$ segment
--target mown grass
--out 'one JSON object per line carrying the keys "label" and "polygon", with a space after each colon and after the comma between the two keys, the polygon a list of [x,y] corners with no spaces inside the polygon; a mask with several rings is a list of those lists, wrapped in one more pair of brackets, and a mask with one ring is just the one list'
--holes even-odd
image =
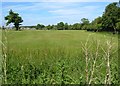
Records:
{"label": "mown grass", "polygon": [[[118,40],[117,35],[113,35],[112,33],[86,32],[88,31],[70,30],[60,31],[56,30],[48,31],[50,30],[42,31],[44,30],[38,31],[30,31],[26,30],[28,31],[7,31],[6,38],[7,36],[7,69],[6,67],[7,72],[6,75],[8,84],[13,84],[17,83],[22,84],[89,84],[87,83],[93,84],[91,83],[98,84],[106,84],[110,82],[111,83],[117,84],[118,82],[118,62],[118,53],[117,49],[118,45]],[[107,61],[108,56],[109,54],[110,62],[110,80],[104,78],[106,77],[108,72]],[[86,70],[86,68],[86,56],[88,59],[88,65]],[[112,45],[113,46],[109,49],[110,48],[108,47]],[[88,80],[85,80],[87,76]],[[93,67],[94,62],[96,63]],[[93,74],[92,76],[92,71],[94,71]]]}

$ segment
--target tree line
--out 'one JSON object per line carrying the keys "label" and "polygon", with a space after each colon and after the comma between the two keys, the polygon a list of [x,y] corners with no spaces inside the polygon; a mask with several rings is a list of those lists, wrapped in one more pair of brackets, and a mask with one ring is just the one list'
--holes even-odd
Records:
{"label": "tree line", "polygon": [[[115,33],[120,31],[120,3],[114,2],[106,6],[105,10],[102,15],[103,16],[100,16],[96,18],[91,22],[86,18],[82,18],[80,22],[81,23],[67,24],[69,23],[60,22],[55,25],[48,25],[46,26],[42,24],[38,24],[34,26],[23,26],[21,27],[35,28],[37,30],[80,30],[95,31],[95,32],[98,31],[110,31],[115,32]],[[8,24],[13,23],[15,28],[17,29],[15,30],[19,30],[20,28],[20,26],[23,21],[21,17],[20,17],[18,13],[16,13],[11,10],[10,9],[9,13],[10,14],[5,17],[5,21],[6,19],[7,21],[6,25],[10,25]]]}

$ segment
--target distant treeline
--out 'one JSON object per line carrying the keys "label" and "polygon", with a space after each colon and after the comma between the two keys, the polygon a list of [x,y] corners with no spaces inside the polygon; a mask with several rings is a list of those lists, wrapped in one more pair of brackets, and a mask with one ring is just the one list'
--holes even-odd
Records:
{"label": "distant treeline", "polygon": [[36,28],[36,26],[21,26],[21,28]]}
{"label": "distant treeline", "polygon": [[86,18],[82,18],[80,22],[82,23],[78,23],[72,24],[73,25],[67,23],[61,22],[60,22],[55,25],[48,25],[46,26],[42,24],[38,24],[35,26],[25,26],[23,27],[34,28],[38,30],[47,30],[45,29],[50,30],[82,30],[93,31],[97,32],[95,31],[113,31],[117,32],[115,31],[120,31],[120,10],[119,3],[115,2],[113,3],[112,3],[107,6],[106,7],[104,12],[101,17],[98,17],[91,22]]}
{"label": "distant treeline", "polygon": [[[70,24],[62,22],[60,22],[55,25],[48,25],[46,26],[42,24],[38,24],[34,26],[21,26],[21,28],[29,28],[27,29],[33,28],[37,30],[82,30],[93,31],[97,32],[95,31],[106,31],[119,32],[120,30],[120,3],[118,2],[113,2],[106,6],[105,10],[102,15],[103,16],[95,18],[91,23],[87,18],[82,18],[80,21],[80,23]],[[10,24],[8,23],[13,22],[16,29],[17,30],[19,30],[19,25],[20,25],[22,24],[18,24],[23,21],[21,18],[19,18],[18,14],[13,12],[14,11],[10,10],[9,15],[4,18],[9,21],[6,23]],[[15,16],[18,16],[19,21],[16,24],[16,19],[15,21],[11,20],[13,15]],[[10,11],[11,13],[12,15],[10,15]]]}

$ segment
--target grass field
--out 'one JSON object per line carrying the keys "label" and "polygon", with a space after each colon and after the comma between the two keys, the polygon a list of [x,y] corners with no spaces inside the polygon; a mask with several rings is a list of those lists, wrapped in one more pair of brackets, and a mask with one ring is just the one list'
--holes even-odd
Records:
{"label": "grass field", "polygon": [[117,84],[118,82],[118,65],[117,67],[118,61],[118,39],[117,35],[113,35],[112,33],[101,32],[103,33],[95,32],[97,33],[78,30],[64,30],[60,31],[56,30],[49,30],[43,31],[45,30],[33,31],[28,30],[24,31],[10,31],[4,32],[6,35],[3,34],[3,36],[7,37],[7,40],[2,39],[7,43],[7,53],[6,51],[7,56],[6,63],[7,61],[6,68],[6,75],[4,75],[5,82],[11,84],[19,83],[20,84],[93,84],[111,84],[109,83]]}

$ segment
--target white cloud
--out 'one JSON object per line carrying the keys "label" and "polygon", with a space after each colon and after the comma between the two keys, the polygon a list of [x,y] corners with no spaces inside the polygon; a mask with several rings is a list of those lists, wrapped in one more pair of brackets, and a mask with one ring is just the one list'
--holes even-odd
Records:
{"label": "white cloud", "polygon": [[63,8],[65,6],[63,5],[62,5],[55,3],[55,6],[52,2],[52,4],[50,3],[44,2],[46,3],[41,2],[43,3],[33,3],[33,4],[28,6],[24,5],[20,4],[22,5],[17,5],[7,6],[1,9],[5,10],[3,9],[8,10],[6,9],[10,10],[8,9],[21,10],[35,10],[48,9],[56,9]]}
{"label": "white cloud", "polygon": [[82,6],[84,7],[74,8],[69,8],[65,9],[67,8],[63,9],[51,10],[48,12],[55,14],[63,16],[66,15],[84,15],[92,13],[96,10],[100,8],[99,6]]}
{"label": "white cloud", "polygon": [[78,14],[77,10],[73,9],[57,9],[59,10],[54,10],[48,11],[51,13],[61,15],[69,15]]}
{"label": "white cloud", "polygon": [[[24,20],[23,25],[34,25],[40,23],[47,25],[48,24],[55,24],[61,21],[65,22],[69,22],[67,23],[72,24],[76,22],[80,22],[80,19],[84,17],[89,19],[90,20],[91,20],[101,15],[103,11],[104,7],[101,7],[101,5],[95,5],[87,3],[87,5],[82,5],[85,4],[81,2],[77,3],[69,2],[71,3],[59,2],[52,3],[50,2],[44,2],[46,3],[42,2],[43,3],[39,2],[41,3],[34,3],[27,5],[29,4],[17,4],[13,3],[15,4],[10,4],[7,6],[5,6],[2,8],[5,14],[3,15],[7,15],[9,10],[12,9],[16,12],[17,12],[22,16],[23,20]],[[47,13],[46,15],[42,14],[42,12],[46,12]],[[97,11],[98,9],[98,13]]]}
{"label": "white cloud", "polygon": [[[88,12],[87,10],[83,12],[82,11],[74,10],[75,9],[68,10],[64,10],[60,9],[62,10],[50,11],[56,16],[51,16],[47,17],[43,16],[35,15],[35,18],[28,19],[30,18],[28,17],[33,15],[32,14],[28,16],[26,16],[28,15],[24,16],[25,21],[23,21],[28,23],[29,21],[29,24],[34,24],[32,25],[39,23],[47,25],[50,24],[55,24],[61,21],[69,23],[69,24],[78,23],[80,22],[81,18],[88,18],[91,22],[92,20],[93,19],[101,15],[99,13],[95,15],[93,15],[94,12],[92,8],[92,10]],[[85,8],[87,9],[87,7]]]}

